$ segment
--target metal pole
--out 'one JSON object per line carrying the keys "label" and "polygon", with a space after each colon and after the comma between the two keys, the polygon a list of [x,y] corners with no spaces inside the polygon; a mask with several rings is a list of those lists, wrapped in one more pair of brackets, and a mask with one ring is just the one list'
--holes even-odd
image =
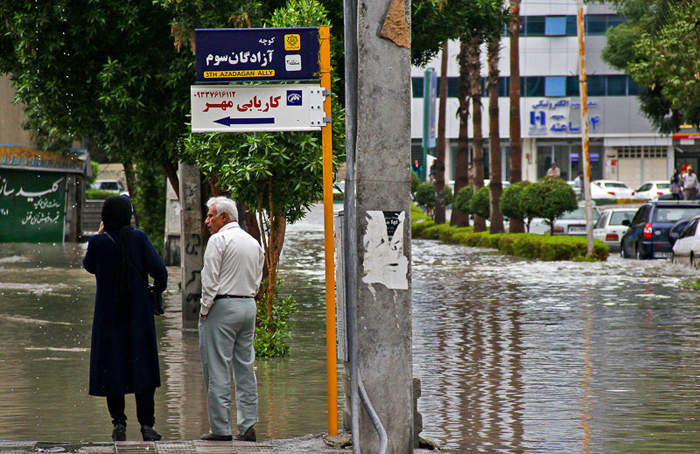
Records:
{"label": "metal pole", "polygon": [[344,225],[343,244],[345,267],[345,296],[347,316],[348,353],[350,368],[350,401],[352,448],[354,454],[360,454],[360,426],[359,417],[360,399],[358,382],[359,378],[357,335],[357,272],[356,265],[358,258],[357,250],[356,207],[355,187],[356,183],[355,160],[357,137],[357,101],[358,79],[358,43],[357,30],[358,0],[344,0],[344,27],[346,118],[346,176],[343,223]]}
{"label": "metal pole", "polygon": [[590,190],[590,182],[591,178],[589,148],[589,128],[588,124],[586,59],[585,54],[585,32],[582,0],[577,0],[577,24],[579,51],[579,59],[580,63],[579,78],[581,109],[581,120],[583,129],[582,142],[582,147],[584,174],[583,188],[585,200],[586,227],[587,247],[587,257],[591,257],[594,255],[593,234],[593,208]]}
{"label": "metal pole", "polygon": [[[322,129],[324,213],[325,259],[326,293],[326,339],[327,363],[328,415],[329,434],[336,436],[338,432],[336,338],[334,253],[333,234],[332,153],[332,125],[329,121]],[[330,41],[330,34],[328,26],[319,27],[321,85],[326,92],[324,104],[325,117],[331,119],[331,99],[330,92],[331,88]]]}

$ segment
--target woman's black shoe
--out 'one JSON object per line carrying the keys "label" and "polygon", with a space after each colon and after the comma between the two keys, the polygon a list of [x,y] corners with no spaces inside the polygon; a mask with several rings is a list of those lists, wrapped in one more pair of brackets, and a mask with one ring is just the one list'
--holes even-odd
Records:
{"label": "woman's black shoe", "polygon": [[232,441],[233,438],[232,435],[219,435],[211,433],[209,433],[202,436],[201,439],[207,441]]}
{"label": "woman's black shoe", "polygon": [[143,441],[157,441],[162,439],[162,437],[153,427],[142,425],[141,427],[141,431],[143,439]]}
{"label": "woman's black shoe", "polygon": [[121,424],[115,424],[113,430],[112,435],[112,439],[114,442],[121,441],[126,441],[126,426],[127,425],[119,423]]}

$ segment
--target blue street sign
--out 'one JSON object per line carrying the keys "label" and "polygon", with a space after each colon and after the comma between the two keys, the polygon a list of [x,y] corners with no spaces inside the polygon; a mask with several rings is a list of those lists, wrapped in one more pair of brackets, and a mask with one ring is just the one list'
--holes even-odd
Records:
{"label": "blue street sign", "polygon": [[312,80],[319,77],[319,51],[320,47],[318,28],[271,28],[267,29],[195,29],[196,51],[196,83],[215,83],[240,81],[281,80]]}

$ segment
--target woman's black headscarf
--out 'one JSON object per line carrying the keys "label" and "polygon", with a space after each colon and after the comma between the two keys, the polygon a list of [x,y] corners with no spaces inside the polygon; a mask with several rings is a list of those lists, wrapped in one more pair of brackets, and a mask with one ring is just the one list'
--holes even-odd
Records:
{"label": "woman's black headscarf", "polygon": [[132,213],[132,206],[131,201],[127,196],[112,196],[105,201],[102,210],[102,220],[105,230],[116,243],[117,259],[116,282],[119,299],[123,301],[130,301],[131,288],[130,281],[130,271],[129,242],[130,235],[132,228],[130,224]]}

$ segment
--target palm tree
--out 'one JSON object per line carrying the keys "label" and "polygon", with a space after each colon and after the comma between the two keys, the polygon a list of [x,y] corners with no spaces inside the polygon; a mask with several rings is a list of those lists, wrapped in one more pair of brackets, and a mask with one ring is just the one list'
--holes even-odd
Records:
{"label": "palm tree", "polygon": [[[519,51],[520,7],[520,0],[511,0],[510,17],[509,25],[510,31],[510,84],[509,88],[510,106],[510,141],[509,145],[510,163],[510,183],[516,183],[522,180],[522,151],[521,128],[520,97],[521,82],[520,84]],[[510,218],[509,233],[521,233],[525,231],[524,227],[524,223],[522,219]]]}
{"label": "palm tree", "polygon": [[502,177],[501,179],[502,165],[500,143],[498,92],[499,71],[498,68],[500,45],[500,36],[497,34],[493,34],[489,37],[487,45],[488,59],[488,80],[487,89],[489,97],[489,141],[490,181],[489,185],[490,197],[490,233],[504,233],[503,216],[500,209],[500,200],[502,193]]}

